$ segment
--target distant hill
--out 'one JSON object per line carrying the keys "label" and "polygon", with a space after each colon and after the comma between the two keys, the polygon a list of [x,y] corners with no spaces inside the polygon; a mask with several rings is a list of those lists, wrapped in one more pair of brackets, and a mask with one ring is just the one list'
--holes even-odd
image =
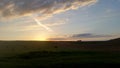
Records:
{"label": "distant hill", "polygon": [[120,38],[118,38],[109,40],[110,41],[116,42],[120,42]]}
{"label": "distant hill", "polygon": [[115,38],[117,39],[112,39],[108,41],[109,43],[114,44],[120,45],[120,38]]}

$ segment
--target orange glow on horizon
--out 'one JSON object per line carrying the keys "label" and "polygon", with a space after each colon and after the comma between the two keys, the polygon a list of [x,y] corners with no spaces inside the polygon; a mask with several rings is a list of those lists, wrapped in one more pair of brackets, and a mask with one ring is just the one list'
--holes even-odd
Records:
{"label": "orange glow on horizon", "polygon": [[39,41],[47,41],[48,37],[48,35],[46,34],[39,34],[41,35],[36,35],[36,37],[34,37],[34,40]]}
{"label": "orange glow on horizon", "polygon": [[35,39],[33,40],[42,41],[47,41],[47,38],[43,36],[44,37],[38,37]]}

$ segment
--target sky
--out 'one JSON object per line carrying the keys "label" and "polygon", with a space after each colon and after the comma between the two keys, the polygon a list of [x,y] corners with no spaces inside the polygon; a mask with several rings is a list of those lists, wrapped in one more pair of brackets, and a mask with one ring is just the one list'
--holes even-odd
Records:
{"label": "sky", "polygon": [[30,40],[49,41],[75,41],[77,40],[90,41],[107,40],[120,37],[120,0],[0,0],[0,40]]}

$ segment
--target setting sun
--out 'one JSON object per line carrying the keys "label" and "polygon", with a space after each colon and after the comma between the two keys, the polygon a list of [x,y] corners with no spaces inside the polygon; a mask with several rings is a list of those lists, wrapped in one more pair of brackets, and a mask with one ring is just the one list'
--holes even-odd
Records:
{"label": "setting sun", "polygon": [[37,38],[34,40],[43,41],[47,41],[47,38],[43,36],[42,38],[42,36]]}
{"label": "setting sun", "polygon": [[38,40],[42,41],[46,41],[48,39],[44,37],[39,38]]}
{"label": "setting sun", "polygon": [[41,35],[36,35],[36,37],[34,37],[34,40],[41,41],[47,41],[48,35],[46,34],[39,34]]}

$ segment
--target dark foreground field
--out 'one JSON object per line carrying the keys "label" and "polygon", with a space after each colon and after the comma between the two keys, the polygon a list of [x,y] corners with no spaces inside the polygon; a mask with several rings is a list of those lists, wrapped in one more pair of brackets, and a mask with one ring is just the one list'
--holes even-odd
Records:
{"label": "dark foreground field", "polygon": [[120,43],[118,38],[117,40],[113,40],[100,42],[65,42],[47,42],[29,41],[1,41],[0,44],[0,68],[82,68],[89,67],[100,68],[104,67],[105,68],[112,67],[119,68],[120,62]]}

